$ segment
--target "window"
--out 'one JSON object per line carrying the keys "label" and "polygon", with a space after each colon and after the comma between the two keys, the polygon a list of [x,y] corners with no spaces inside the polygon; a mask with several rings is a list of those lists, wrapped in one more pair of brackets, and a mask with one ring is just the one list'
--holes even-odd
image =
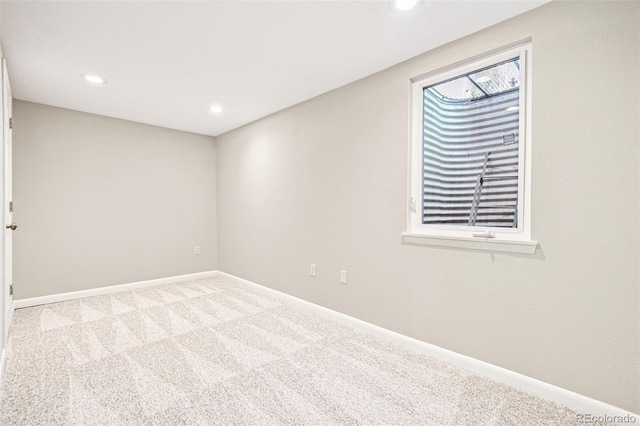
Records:
{"label": "window", "polygon": [[534,254],[537,243],[530,240],[530,154],[531,150],[530,129],[530,42],[510,47],[462,64],[458,64],[412,79],[412,104],[411,161],[408,231],[403,235],[406,242]]}

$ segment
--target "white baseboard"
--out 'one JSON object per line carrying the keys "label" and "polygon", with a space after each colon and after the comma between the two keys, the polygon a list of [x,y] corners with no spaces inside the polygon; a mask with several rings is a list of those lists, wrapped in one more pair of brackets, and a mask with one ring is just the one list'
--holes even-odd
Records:
{"label": "white baseboard", "polygon": [[205,277],[216,276],[217,271],[206,271],[202,272],[182,275],[123,284],[108,286],[85,290],[50,295],[38,297],[14,300],[13,304],[14,309],[24,308],[27,307],[76,299],[132,290],[142,288],[155,286]]}
{"label": "white baseboard", "polygon": [[508,385],[544,399],[561,404],[581,414],[590,414],[594,416],[628,416],[640,423],[640,415],[628,411],[574,392],[489,363],[482,361],[406,336],[304,300],[238,277],[219,271],[218,274],[264,292],[281,298],[309,309],[330,319],[352,327],[368,334],[374,335],[408,349],[435,358],[485,377]]}

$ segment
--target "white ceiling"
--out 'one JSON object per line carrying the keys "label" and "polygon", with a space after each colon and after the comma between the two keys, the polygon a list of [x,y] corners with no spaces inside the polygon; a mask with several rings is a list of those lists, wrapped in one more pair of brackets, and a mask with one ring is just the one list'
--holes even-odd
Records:
{"label": "white ceiling", "polygon": [[[8,65],[14,96],[20,99],[187,131],[215,136],[398,63],[431,49],[541,5],[547,1],[426,1],[413,11],[400,13],[385,1],[289,1],[57,2],[3,1],[1,7],[1,39]],[[82,72],[104,76],[110,83],[98,87],[89,85],[79,77]],[[217,117],[207,110],[211,103],[222,103],[227,109]]]}

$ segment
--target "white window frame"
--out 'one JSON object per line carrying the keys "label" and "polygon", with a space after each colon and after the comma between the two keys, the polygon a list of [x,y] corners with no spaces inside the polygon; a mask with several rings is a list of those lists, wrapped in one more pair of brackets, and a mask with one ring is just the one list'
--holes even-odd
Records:
{"label": "white window frame", "polygon": [[[531,40],[529,39],[487,53],[410,79],[410,117],[408,215],[407,231],[403,233],[403,240],[408,243],[412,243],[495,251],[534,254],[538,243],[531,240],[531,109],[532,102],[531,77]],[[519,130],[519,150],[518,209],[517,228],[482,227],[478,226],[428,225],[422,223],[423,209],[423,88],[505,61],[519,56],[521,75],[520,81]]]}

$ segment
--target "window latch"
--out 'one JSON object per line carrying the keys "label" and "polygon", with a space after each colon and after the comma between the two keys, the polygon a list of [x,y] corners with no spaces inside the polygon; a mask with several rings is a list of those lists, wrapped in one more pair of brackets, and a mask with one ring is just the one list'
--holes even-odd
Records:
{"label": "window latch", "polygon": [[495,234],[494,233],[489,231],[486,231],[482,233],[476,233],[472,234],[473,237],[478,238],[495,238]]}
{"label": "window latch", "polygon": [[415,199],[416,198],[412,197],[410,199],[410,208],[413,213],[417,212],[416,211]]}

